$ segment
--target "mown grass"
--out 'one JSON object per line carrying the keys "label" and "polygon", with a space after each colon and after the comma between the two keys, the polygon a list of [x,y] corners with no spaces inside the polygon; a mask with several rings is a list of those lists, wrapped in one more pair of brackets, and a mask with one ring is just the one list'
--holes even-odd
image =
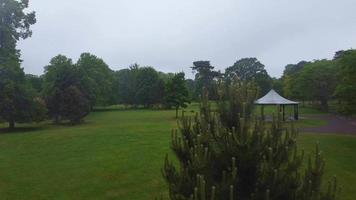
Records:
{"label": "mown grass", "polygon": [[[169,153],[170,131],[172,127],[176,126],[174,111],[150,110],[110,110],[103,112],[95,112],[89,115],[84,124],[77,126],[59,126],[48,123],[23,125],[16,132],[0,134],[0,199],[118,199],[122,200],[143,199],[153,199],[157,196],[168,194],[160,172],[166,153]],[[344,187],[341,199],[351,200],[356,199],[356,195],[353,191],[353,187],[356,183],[356,137],[348,136],[312,134],[313,133],[299,135],[299,144],[309,152],[313,150],[315,142],[319,141],[321,147],[324,151],[327,162],[326,178],[330,178],[334,173],[338,175],[339,181]],[[315,126],[325,122],[316,120],[302,120],[297,125],[302,126]],[[198,105],[194,105],[187,110],[196,110]]]}
{"label": "mown grass", "polygon": [[95,112],[88,117],[85,124],[73,127],[66,126],[42,125],[42,129],[24,133],[19,132],[0,135],[0,199],[140,199],[151,199],[165,191],[165,186],[161,177],[160,170],[165,155],[169,150],[170,129],[175,123],[173,112],[167,111],[132,110],[128,111]]}
{"label": "mown grass", "polygon": [[356,141],[356,137],[352,136],[332,134],[325,134],[325,135],[309,133],[304,133],[299,136],[298,142],[301,149],[302,147],[309,155],[313,152],[315,152],[315,144],[319,143],[320,148],[326,161],[326,168],[324,182],[326,188],[327,181],[331,180],[335,176],[336,176],[339,186],[341,186],[341,193],[340,200],[352,200],[356,199],[355,187],[356,183]]}

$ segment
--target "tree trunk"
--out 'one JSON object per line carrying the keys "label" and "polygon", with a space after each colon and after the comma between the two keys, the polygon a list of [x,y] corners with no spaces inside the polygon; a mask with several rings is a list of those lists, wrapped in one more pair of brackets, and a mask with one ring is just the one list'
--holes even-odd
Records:
{"label": "tree trunk", "polygon": [[10,120],[9,123],[9,129],[14,129],[15,127],[15,121],[14,120]]}
{"label": "tree trunk", "polygon": [[54,120],[55,124],[59,124],[60,120],[60,118],[57,114],[55,117],[55,122]]}
{"label": "tree trunk", "polygon": [[327,112],[328,110],[328,101],[325,99],[321,99],[321,108],[322,110]]}
{"label": "tree trunk", "polygon": [[176,107],[176,120],[178,117],[178,111],[179,107]]}

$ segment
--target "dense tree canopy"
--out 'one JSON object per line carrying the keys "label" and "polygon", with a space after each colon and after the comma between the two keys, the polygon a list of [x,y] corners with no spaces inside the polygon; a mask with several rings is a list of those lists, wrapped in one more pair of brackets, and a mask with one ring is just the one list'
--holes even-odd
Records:
{"label": "dense tree canopy", "polygon": [[25,11],[28,7],[28,0],[14,1],[16,0],[1,0],[0,5],[0,64],[4,64],[12,66],[19,65],[20,61],[20,53],[16,48],[16,44],[18,40],[22,39],[26,39],[32,35],[32,31],[30,30],[30,26],[36,23],[35,12],[26,13]]}
{"label": "dense tree canopy", "polygon": [[0,3],[0,118],[1,118],[9,122],[9,127],[14,128],[16,122],[31,121],[34,117],[34,109],[36,108],[33,94],[31,88],[26,84],[25,75],[22,68],[20,66],[20,51],[16,49],[16,44],[18,40],[30,37],[32,33],[30,26],[36,22],[35,16],[35,12],[26,13],[25,11],[28,7],[28,0],[17,1],[13,0],[2,0]]}
{"label": "dense tree canopy", "polygon": [[282,87],[284,96],[285,96],[292,99],[306,100],[301,92],[299,83],[297,77],[298,79],[298,74],[294,74],[292,75],[283,75],[282,80]]}
{"label": "dense tree canopy", "polygon": [[289,64],[285,67],[284,74],[285,75],[293,75],[301,71],[308,62],[306,61],[301,61],[296,64]]}
{"label": "dense tree canopy", "polygon": [[25,78],[27,82],[27,84],[29,84],[34,90],[37,94],[40,94],[43,88],[43,80],[41,76],[34,75],[30,74],[26,74],[25,77]]}
{"label": "dense tree canopy", "polygon": [[206,88],[209,92],[209,96],[212,100],[217,98],[216,79],[220,77],[220,72],[214,71],[214,67],[210,65],[210,61],[196,61],[194,62],[193,63],[193,67],[191,67],[194,73],[195,72],[196,72],[195,77],[195,89],[194,98],[197,99],[202,95],[203,88]]}
{"label": "dense tree canopy", "polygon": [[115,84],[116,102],[122,104],[128,105],[132,105],[136,103],[135,100],[136,82],[137,68],[131,68],[129,69],[123,69],[116,72],[115,73]]}
{"label": "dense tree canopy", "polygon": [[259,87],[261,91],[260,90],[261,96],[265,94],[271,89],[272,85],[272,81],[270,77],[265,69],[265,66],[255,58],[242,58],[234,63],[234,65],[229,67],[225,70],[225,76],[228,81],[238,78],[239,80],[247,82],[254,81],[256,82]]}
{"label": "dense tree canopy", "polygon": [[76,124],[80,123],[85,116],[89,114],[90,110],[90,104],[89,100],[79,88],[78,86],[72,85],[70,86],[65,88],[58,94],[55,96],[59,96],[59,100],[58,98],[60,109],[60,115],[61,119],[67,119],[69,120],[71,124]]}
{"label": "dense tree canopy", "polygon": [[156,71],[153,67],[141,67],[137,64],[134,64],[127,69],[123,69],[115,72],[115,84],[117,85],[115,91],[117,98],[117,102],[128,105],[143,105],[146,107],[152,107],[153,105],[164,104],[164,97],[165,83],[171,79],[172,75]]}
{"label": "dense tree canopy", "polygon": [[283,87],[283,94],[288,97],[298,100],[305,101],[310,101],[316,103],[320,109],[327,111],[329,107],[328,102],[334,98],[334,94],[336,86],[339,80],[338,79],[339,68],[334,60],[316,60],[312,62],[301,61],[297,64],[290,64],[285,67],[284,73],[281,79]]}
{"label": "dense tree canopy", "polygon": [[80,57],[76,64],[82,78],[87,85],[85,85],[85,89],[88,93],[91,103],[91,105],[109,105],[114,103],[113,90],[112,92],[113,86],[113,79],[114,79],[112,70],[108,66],[104,61],[96,56],[89,53],[83,53]]}
{"label": "dense tree canopy", "polygon": [[35,116],[35,109],[37,104],[34,100],[35,96],[30,87],[26,84],[24,72],[19,66],[13,65],[0,65],[0,118],[9,122],[9,128],[15,128],[15,122],[27,122],[32,120]]}
{"label": "dense tree canopy", "polygon": [[135,95],[136,101],[137,99],[137,104],[144,105],[145,107],[149,107],[155,104],[160,103],[163,98],[164,83],[162,79],[159,79],[158,73],[157,72],[154,68],[150,67],[141,67],[143,68],[139,68],[137,76],[137,83],[136,81],[137,90]]}
{"label": "dense tree canopy", "polygon": [[328,102],[331,98],[333,94],[337,84],[337,73],[338,69],[333,61],[325,60],[318,60],[311,63],[306,64],[304,68],[301,72],[297,80],[297,81],[300,86],[300,90],[299,90],[306,99],[320,101],[320,109],[327,111],[328,109]]}
{"label": "dense tree canopy", "polygon": [[74,64],[73,66],[72,60],[62,55],[58,55],[51,60],[49,65],[45,67],[44,84],[44,94],[46,98],[46,101],[49,112],[49,114],[56,122],[60,122],[62,120],[68,120],[72,123],[78,123],[85,116],[89,113],[90,109],[89,92],[85,90],[87,84],[84,82],[78,69]]}
{"label": "dense tree canopy", "polygon": [[178,110],[181,106],[183,108],[187,107],[187,103],[190,102],[189,99],[189,95],[188,90],[185,79],[185,75],[182,71],[181,73],[176,74],[171,78],[173,79],[168,80],[165,87],[165,100],[168,105],[174,107],[176,110],[176,119],[178,116]]}
{"label": "dense tree canopy", "polygon": [[304,66],[309,62],[303,61],[300,62],[296,64],[290,64],[286,66],[282,77],[283,93],[286,97],[293,98],[300,100],[306,100],[305,98],[304,92],[301,87],[301,83],[298,79],[300,73],[304,68]]}
{"label": "dense tree canopy", "polygon": [[277,93],[282,94],[283,94],[283,83],[282,79],[274,78],[272,78],[272,87]]}
{"label": "dense tree canopy", "polygon": [[340,100],[340,104],[338,110],[342,113],[348,115],[356,114],[356,50],[349,50],[345,51],[341,51],[336,54],[335,59],[336,64],[340,67],[340,74],[338,75],[339,83],[335,92],[336,97]]}
{"label": "dense tree canopy", "polygon": [[227,77],[231,77],[232,79],[237,78],[241,80],[242,81],[251,80],[255,78],[257,73],[258,74],[262,74],[267,75],[267,71],[264,69],[264,65],[261,63],[255,58],[242,58],[234,63],[234,65],[226,69],[225,74]]}
{"label": "dense tree canopy", "polygon": [[196,82],[192,79],[186,79],[186,83],[188,91],[190,101],[191,100],[196,100],[194,96],[195,91],[196,87]]}

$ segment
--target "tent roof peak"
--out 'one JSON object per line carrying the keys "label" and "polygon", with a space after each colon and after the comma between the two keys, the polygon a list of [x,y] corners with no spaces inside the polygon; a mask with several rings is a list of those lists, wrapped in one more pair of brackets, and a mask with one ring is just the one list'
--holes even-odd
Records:
{"label": "tent roof peak", "polygon": [[288,105],[299,104],[298,102],[292,101],[285,98],[280,95],[273,89],[271,89],[266,95],[255,101],[255,104],[268,105]]}

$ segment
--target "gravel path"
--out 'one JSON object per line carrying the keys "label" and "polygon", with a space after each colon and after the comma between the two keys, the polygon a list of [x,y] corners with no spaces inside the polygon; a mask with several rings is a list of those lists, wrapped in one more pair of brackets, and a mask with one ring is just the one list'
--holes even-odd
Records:
{"label": "gravel path", "polygon": [[323,120],[327,121],[327,124],[322,126],[316,127],[312,127],[302,128],[301,131],[304,132],[326,133],[350,134],[355,135],[356,135],[356,119],[348,119],[335,115],[329,114],[327,115],[323,115],[313,116],[312,118],[320,119]]}

